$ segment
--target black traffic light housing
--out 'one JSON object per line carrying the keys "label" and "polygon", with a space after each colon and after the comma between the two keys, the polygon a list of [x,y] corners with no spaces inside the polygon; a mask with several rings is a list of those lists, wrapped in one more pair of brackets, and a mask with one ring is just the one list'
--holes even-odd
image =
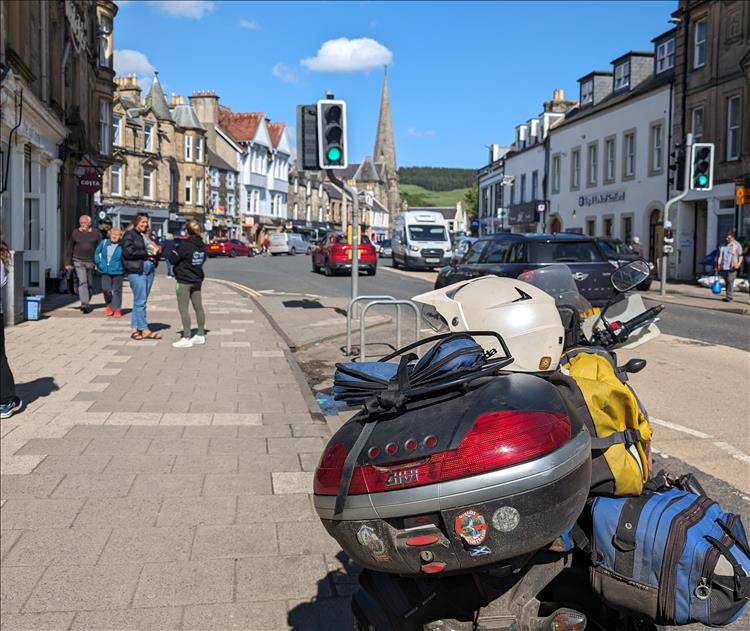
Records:
{"label": "black traffic light housing", "polygon": [[712,190],[713,186],[714,154],[714,143],[694,143],[691,148],[690,190]]}
{"label": "black traffic light housing", "polygon": [[320,169],[345,169],[348,165],[346,134],[346,102],[338,99],[324,99],[317,102],[318,163]]}
{"label": "black traffic light housing", "polygon": [[318,162],[318,145],[317,104],[297,105],[297,148],[298,158],[297,162],[299,170],[317,170],[320,168]]}
{"label": "black traffic light housing", "polygon": [[685,151],[682,144],[677,143],[670,155],[668,182],[670,189],[680,191],[684,190],[685,168]]}

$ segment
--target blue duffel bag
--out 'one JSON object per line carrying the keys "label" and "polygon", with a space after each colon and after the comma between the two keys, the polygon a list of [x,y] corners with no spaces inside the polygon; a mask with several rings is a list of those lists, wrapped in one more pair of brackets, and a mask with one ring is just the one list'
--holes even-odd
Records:
{"label": "blue duffel bag", "polygon": [[717,503],[706,496],[685,490],[667,487],[656,491],[645,491],[641,496],[624,498],[597,497],[590,502],[589,527],[592,588],[605,602],[644,620],[663,625],[682,625],[696,622],[711,626],[728,625],[739,617],[750,596],[750,551],[746,534],[739,516],[722,510]]}

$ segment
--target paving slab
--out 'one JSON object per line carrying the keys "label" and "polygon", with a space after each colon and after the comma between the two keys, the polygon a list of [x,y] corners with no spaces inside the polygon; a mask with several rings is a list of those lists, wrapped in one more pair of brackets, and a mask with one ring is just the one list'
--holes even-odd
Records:
{"label": "paving slab", "polygon": [[158,498],[127,497],[123,498],[95,499],[88,499],[75,519],[74,528],[98,527],[103,528],[131,528],[153,526],[156,522],[162,500]]}
{"label": "paving slab", "polygon": [[150,608],[148,609],[132,609],[121,611],[78,612],[75,616],[75,620],[69,631],[177,631],[180,627],[182,612],[181,608]]}
{"label": "paving slab", "polygon": [[131,496],[165,497],[176,496],[200,496],[204,475],[196,474],[168,474],[164,475],[150,474],[138,474],[130,492]]}
{"label": "paving slab", "polygon": [[[186,606],[181,630],[188,631],[272,631],[288,629],[286,604],[282,601],[193,606]],[[307,628],[303,625],[294,628]]]}
{"label": "paving slab", "polygon": [[[247,558],[237,560],[237,590],[236,598],[238,602],[284,599],[310,599],[317,596],[331,596],[331,589],[326,579],[327,571],[322,554],[308,556],[282,556]],[[283,580],[269,580],[269,577],[283,577]]]}
{"label": "paving slab", "polygon": [[242,474],[210,474],[206,476],[203,492],[204,496],[219,495],[267,494],[271,494],[271,478],[268,472],[262,471],[247,471]]}
{"label": "paving slab", "polygon": [[225,496],[188,498],[167,498],[163,500],[156,524],[160,527],[179,526],[196,526],[214,524],[231,524],[235,522],[237,509],[237,497],[230,495]]}
{"label": "paving slab", "polygon": [[193,538],[193,530],[185,527],[173,527],[167,528],[153,527],[151,528],[117,529],[113,530],[99,560],[99,564],[146,563],[157,562],[161,563],[188,560]]}
{"label": "paving slab", "polygon": [[24,474],[0,475],[0,498],[4,499],[15,498],[43,498],[48,497],[61,482],[65,476],[57,473],[45,474],[31,473]]}
{"label": "paving slab", "polygon": [[70,473],[84,473],[95,474],[102,473],[110,461],[112,457],[108,455],[68,456],[61,456],[51,455],[45,457],[33,471],[38,474],[59,473],[67,474]]}
{"label": "paving slab", "polygon": [[313,488],[313,472],[272,472],[273,494],[289,494],[310,493]]}
{"label": "paving slab", "polygon": [[316,519],[316,515],[313,509],[309,495],[305,494],[271,495],[239,496],[238,500],[236,521],[240,524],[245,523],[257,523],[270,524],[276,522],[281,518],[286,521],[295,522],[304,522]]}
{"label": "paving slab", "polygon": [[73,612],[35,613],[9,613],[3,612],[2,621],[2,631],[67,631],[75,615]]}
{"label": "paving slab", "polygon": [[46,569],[42,567],[3,567],[2,574],[2,581],[0,581],[0,609],[4,617],[5,613],[19,612],[34,588],[37,582]]}
{"label": "paving slab", "polygon": [[0,530],[0,559],[2,559],[18,540],[25,531],[20,530]]}
{"label": "paving slab", "polygon": [[235,578],[235,561],[230,559],[209,559],[211,560],[161,564],[163,563],[154,563],[144,566],[133,602],[133,607],[169,607],[181,605],[227,603],[232,602],[233,598]]}
{"label": "paving slab", "polygon": [[115,474],[67,474],[52,494],[52,498],[103,498],[122,497],[127,495],[135,479],[135,475]]}
{"label": "paving slab", "polygon": [[84,503],[83,499],[46,499],[42,500],[36,499],[8,499],[0,509],[0,523],[4,529],[68,528],[72,524]]}
{"label": "paving slab", "polygon": [[25,532],[2,561],[4,567],[17,566],[78,565],[91,565],[95,564],[111,532],[106,528],[80,528],[76,529],[66,528],[64,529],[39,529]]}
{"label": "paving slab", "polygon": [[288,555],[297,554],[305,555],[318,554],[336,555],[342,551],[339,544],[330,536],[322,525],[319,519],[305,522],[289,523],[284,522],[276,524],[280,553]]}
{"label": "paving slab", "polygon": [[24,607],[24,611],[32,612],[128,609],[142,566],[130,564],[124,565],[70,566],[51,566],[47,568]]}
{"label": "paving slab", "polygon": [[213,558],[224,558],[235,559],[245,557],[276,555],[278,551],[276,535],[266,524],[244,524],[244,525],[200,526],[196,530],[191,557],[194,561]]}

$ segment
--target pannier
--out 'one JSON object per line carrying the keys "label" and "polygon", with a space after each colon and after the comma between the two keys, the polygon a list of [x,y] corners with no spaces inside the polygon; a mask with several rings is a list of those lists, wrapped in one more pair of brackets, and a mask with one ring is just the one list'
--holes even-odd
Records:
{"label": "pannier", "polygon": [[724,626],[738,618],[750,595],[750,553],[746,534],[739,516],[722,510],[719,505],[705,495],[663,485],[659,491],[647,490],[639,497],[623,498],[598,497],[592,500],[586,518],[590,532],[591,583],[595,592],[609,604],[644,620],[665,625],[682,625],[696,622],[711,626]]}
{"label": "pannier", "polygon": [[561,370],[550,376],[549,380],[558,387],[583,420],[591,435],[593,452],[591,494],[616,496],[635,495],[641,493],[650,476],[651,464],[651,443],[652,431],[647,415],[627,381],[626,375],[618,370],[614,356],[603,349],[586,348],[568,351],[561,360]]}
{"label": "pannier", "polygon": [[324,451],[314,477],[315,507],[325,527],[356,563],[373,570],[416,576],[472,571],[478,567],[522,557],[548,545],[572,527],[584,507],[590,483],[590,436],[577,414],[551,383],[529,374],[497,374],[510,357],[486,357],[468,334],[452,334],[428,340],[437,344],[420,359],[404,354],[411,346],[386,359],[401,356],[396,367],[371,369],[364,365],[339,365],[336,381],[339,397],[350,397],[364,405],[363,410],[338,430]]}

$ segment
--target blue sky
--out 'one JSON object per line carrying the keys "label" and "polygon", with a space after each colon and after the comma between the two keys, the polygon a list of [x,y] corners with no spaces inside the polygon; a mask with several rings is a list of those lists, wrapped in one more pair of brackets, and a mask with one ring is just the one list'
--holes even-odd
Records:
{"label": "blue sky", "polygon": [[512,142],[515,125],[539,113],[554,88],[564,88],[567,97],[577,98],[577,79],[593,69],[608,69],[611,60],[630,50],[652,50],[651,39],[672,26],[667,22],[677,0],[635,2],[239,2],[171,0],[166,2],[121,1],[115,24],[115,65],[119,72],[135,72],[145,81],[156,67],[166,92],[188,95],[195,90],[215,90],[223,103],[237,111],[261,111],[294,127],[296,104],[315,102],[327,89],[348,101],[350,161],[356,161],[373,150],[384,64],[389,63],[388,73],[399,166],[447,166],[476,168],[486,163],[486,144]]}

